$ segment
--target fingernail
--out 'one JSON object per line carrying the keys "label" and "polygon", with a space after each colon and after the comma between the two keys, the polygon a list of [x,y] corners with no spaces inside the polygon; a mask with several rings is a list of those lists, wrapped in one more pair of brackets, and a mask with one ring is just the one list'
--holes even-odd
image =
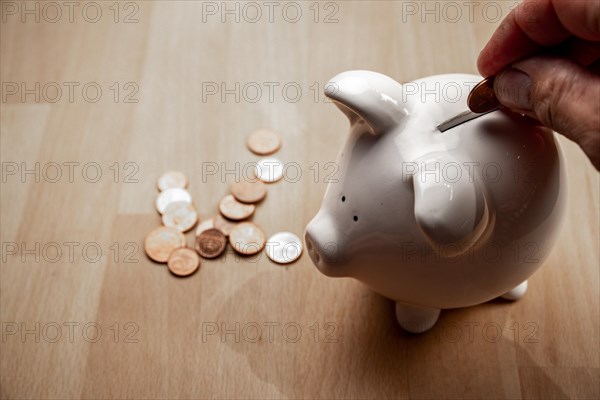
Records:
{"label": "fingernail", "polygon": [[532,111],[532,107],[530,95],[532,81],[529,76],[523,72],[514,68],[510,68],[500,73],[494,80],[494,88],[496,95],[501,103],[507,107],[513,109],[520,111]]}

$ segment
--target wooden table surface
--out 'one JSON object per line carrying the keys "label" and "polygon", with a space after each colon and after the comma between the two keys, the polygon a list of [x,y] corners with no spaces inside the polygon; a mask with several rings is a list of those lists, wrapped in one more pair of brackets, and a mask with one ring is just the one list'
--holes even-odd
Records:
{"label": "wooden table surface", "polygon": [[1,151],[2,169],[1,212],[2,258],[0,291],[2,332],[0,393],[3,398],[589,398],[600,398],[599,245],[599,176],[576,145],[564,139],[570,187],[567,217],[558,244],[547,262],[531,279],[528,295],[518,303],[495,301],[472,308],[444,311],[436,327],[422,335],[407,335],[395,323],[393,304],[353,279],[330,279],[319,273],[305,253],[297,263],[283,268],[264,256],[241,260],[230,251],[223,259],[204,262],[197,274],[181,280],[145,257],[142,246],[145,235],[161,223],[154,205],[157,177],[166,170],[181,170],[190,177],[189,189],[202,219],[215,215],[217,204],[247,164],[258,159],[245,148],[245,137],[255,128],[268,127],[280,132],[284,143],[277,156],[302,174],[272,185],[252,220],[269,235],[286,229],[299,235],[320,206],[330,165],[347,136],[347,121],[322,95],[324,83],[336,73],[354,68],[381,71],[402,82],[437,73],[458,72],[476,73],[475,57],[515,1],[447,5],[442,2],[242,2],[148,1],[83,3],[1,2]]}

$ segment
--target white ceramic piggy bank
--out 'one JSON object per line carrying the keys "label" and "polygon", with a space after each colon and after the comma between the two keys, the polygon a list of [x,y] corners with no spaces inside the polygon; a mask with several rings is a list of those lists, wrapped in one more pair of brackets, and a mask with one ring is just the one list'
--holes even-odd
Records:
{"label": "white ceramic piggy bank", "polygon": [[441,309],[472,306],[500,296],[513,300],[520,298],[527,290],[527,279],[538,269],[553,247],[564,211],[566,195],[565,167],[559,143],[553,132],[522,116],[503,111],[496,111],[440,133],[435,127],[450,117],[467,109],[466,100],[469,89],[482,78],[473,75],[455,74],[434,76],[402,85],[385,75],[367,71],[351,71],[336,75],[326,87],[325,93],[350,120],[350,135],[338,158],[338,173],[328,187],[320,211],[307,226],[305,240],[311,258],[320,271],[328,276],[356,278],[381,294],[395,301],[397,320],[405,330],[416,333],[430,329],[438,319]]}

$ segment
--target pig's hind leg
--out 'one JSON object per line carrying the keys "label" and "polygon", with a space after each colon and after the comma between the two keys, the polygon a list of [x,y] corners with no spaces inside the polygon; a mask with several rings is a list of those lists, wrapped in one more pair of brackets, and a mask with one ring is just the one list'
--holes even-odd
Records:
{"label": "pig's hind leg", "polygon": [[521,299],[525,294],[527,290],[528,285],[528,281],[526,280],[511,290],[502,295],[501,298],[513,301]]}
{"label": "pig's hind leg", "polygon": [[421,307],[410,305],[404,303],[396,302],[396,318],[401,327],[405,330],[412,333],[421,333],[430,329],[437,321],[440,314],[440,309]]}

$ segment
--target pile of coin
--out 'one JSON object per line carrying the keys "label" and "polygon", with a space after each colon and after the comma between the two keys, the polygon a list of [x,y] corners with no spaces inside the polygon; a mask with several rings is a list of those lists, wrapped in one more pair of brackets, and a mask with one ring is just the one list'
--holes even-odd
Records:
{"label": "pile of coin", "polygon": [[[266,255],[273,261],[282,264],[290,263],[299,258],[302,252],[302,244],[298,236],[289,232],[278,232],[267,240],[261,228],[252,222],[245,221],[254,214],[256,207],[267,195],[267,183],[274,183],[283,177],[283,162],[273,157],[258,160],[255,170],[256,179],[251,181],[242,181],[234,183],[230,188],[230,193],[221,200],[218,206],[219,214],[200,222],[196,229],[195,251],[186,247],[185,233],[194,227],[198,221],[198,214],[194,208],[191,195],[186,189],[189,180],[182,172],[172,171],[163,174],[158,180],[157,185],[160,192],[156,200],[156,208],[162,216],[162,226],[153,230],[145,239],[145,250],[149,257],[156,262],[165,263],[173,274],[180,276],[189,276],[200,267],[200,256],[209,259],[221,256],[229,243],[236,252],[245,255],[255,255],[267,247]],[[277,151],[281,146],[280,136],[270,130],[262,129],[254,132],[247,139],[247,147],[257,155],[269,155]]]}
{"label": "pile of coin", "polygon": [[162,226],[151,231],[145,239],[144,248],[148,256],[156,262],[165,263],[173,274],[180,276],[187,276],[192,274],[200,267],[200,258],[196,252],[186,247],[185,233],[194,227],[198,220],[198,214],[193,206],[191,194],[186,190],[188,179],[182,172],[170,171],[162,175],[158,180],[157,185],[160,192],[156,199],[156,207],[162,218]]}

